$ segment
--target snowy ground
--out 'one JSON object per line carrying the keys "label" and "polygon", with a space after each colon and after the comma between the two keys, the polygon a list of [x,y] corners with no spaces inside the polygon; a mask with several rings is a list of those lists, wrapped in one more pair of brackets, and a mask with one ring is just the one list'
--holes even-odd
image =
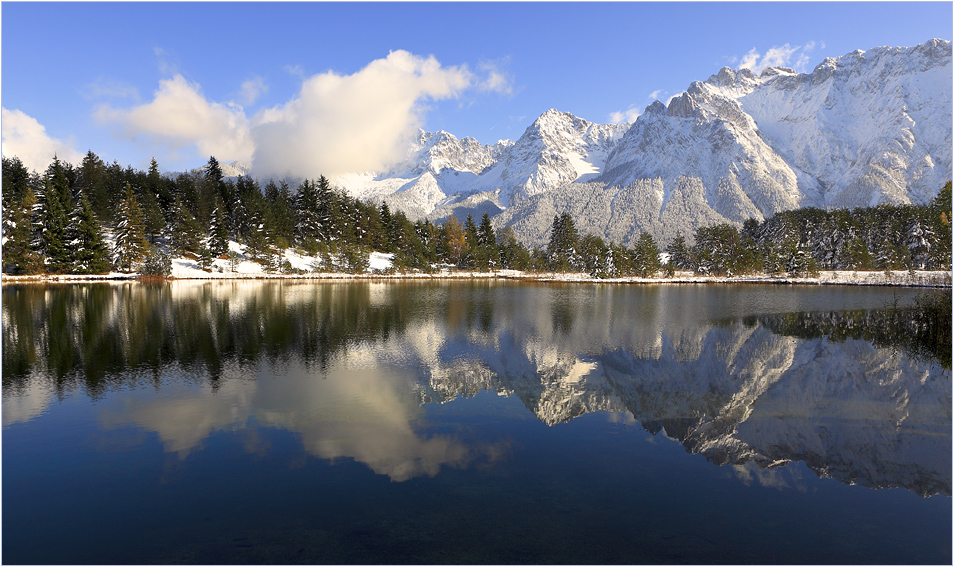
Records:
{"label": "snowy ground", "polygon": [[[888,273],[881,271],[823,271],[816,277],[798,277],[755,275],[727,277],[699,276],[687,271],[676,272],[673,277],[596,279],[584,273],[529,273],[513,270],[499,270],[495,272],[472,272],[443,269],[434,274],[414,273],[392,273],[393,254],[374,252],[369,255],[368,270],[362,274],[316,271],[314,267],[321,264],[318,258],[300,254],[292,249],[285,250],[281,259],[288,261],[292,268],[303,273],[290,274],[268,273],[261,262],[244,255],[245,247],[232,241],[229,252],[238,258],[234,261],[214,259],[211,271],[203,270],[196,259],[181,257],[172,259],[172,277],[176,279],[198,280],[205,279],[351,279],[374,278],[403,279],[458,279],[481,278],[520,279],[534,281],[612,283],[728,283],[870,285],[884,285],[952,287],[952,273],[941,271],[896,271]],[[2,274],[2,282],[120,280],[136,278],[136,274],[114,272],[106,275],[13,276]]]}

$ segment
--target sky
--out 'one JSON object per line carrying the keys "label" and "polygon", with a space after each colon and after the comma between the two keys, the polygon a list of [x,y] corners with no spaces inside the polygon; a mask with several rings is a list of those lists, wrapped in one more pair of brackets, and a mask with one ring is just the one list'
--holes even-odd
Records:
{"label": "sky", "polygon": [[952,39],[952,2],[639,2],[345,3],[275,2],[146,3],[4,2],[0,6],[0,88],[3,156],[17,155],[29,168],[43,171],[55,155],[77,166],[88,150],[108,162],[145,170],[154,157],[162,171],[181,171],[204,165],[213,154],[221,162],[248,161],[255,176],[316,176],[380,169],[400,156],[418,129],[447,132],[488,144],[504,139],[516,140],[537,117],[552,107],[596,123],[631,122],[655,99],[666,101],[723,68],[784,66],[808,73],[826,58],[879,46],[913,46],[932,38]]}

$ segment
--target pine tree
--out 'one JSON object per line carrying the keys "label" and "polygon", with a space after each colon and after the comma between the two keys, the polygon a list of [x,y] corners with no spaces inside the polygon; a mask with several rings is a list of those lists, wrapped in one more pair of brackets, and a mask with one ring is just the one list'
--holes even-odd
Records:
{"label": "pine tree", "polygon": [[495,233],[488,213],[484,212],[481,223],[478,229],[478,242],[481,249],[480,255],[482,259],[486,258],[486,263],[491,269],[495,269],[499,268],[500,262],[500,254]]}
{"label": "pine tree", "polygon": [[683,270],[693,269],[691,254],[684,237],[680,231],[665,249],[669,256],[669,261],[675,268]]}
{"label": "pine tree", "polygon": [[607,254],[608,250],[603,240],[598,236],[590,234],[586,234],[580,239],[579,246],[579,250],[583,260],[584,270],[592,276],[599,278],[604,278],[609,277],[610,273]]}
{"label": "pine tree", "polygon": [[555,215],[551,230],[550,240],[546,252],[548,265],[551,270],[563,272],[582,269],[582,262],[578,251],[579,239],[574,221],[569,213],[564,213],[560,215]]}
{"label": "pine tree", "polygon": [[639,236],[632,252],[634,274],[640,277],[652,277],[661,267],[659,259],[659,250],[653,238],[649,233],[642,231]]}
{"label": "pine tree", "polygon": [[464,233],[467,246],[467,252],[463,259],[463,265],[469,268],[485,269],[484,260],[480,254],[480,240],[477,227],[472,217],[469,213],[464,224]]}
{"label": "pine tree", "polygon": [[382,250],[385,252],[394,252],[393,231],[392,217],[387,203],[381,203],[379,216],[381,229],[384,231],[383,235]]}
{"label": "pine tree", "polygon": [[116,243],[114,251],[114,265],[121,271],[127,272],[140,270],[149,250],[150,246],[145,235],[143,214],[131,186],[127,182],[126,186],[125,197],[120,205],[117,215],[118,223],[116,231]]}
{"label": "pine tree", "polygon": [[6,239],[2,247],[3,261],[3,270],[10,273],[21,274],[35,274],[41,271],[43,263],[41,257],[33,250],[32,239],[33,228],[31,218],[36,199],[31,188],[27,187],[27,191],[19,203],[11,203],[4,208],[3,234]]}
{"label": "pine tree", "polygon": [[451,214],[442,226],[443,237],[442,240],[444,256],[446,261],[460,267],[468,251],[468,244],[464,233],[456,217]]}
{"label": "pine tree", "polygon": [[228,235],[224,211],[220,203],[217,203],[212,213],[209,229],[209,233],[208,248],[213,258],[218,258],[228,251]]}
{"label": "pine tree", "polygon": [[[203,238],[201,228],[195,216],[187,205],[178,198],[175,203],[175,217],[173,223],[172,244],[177,253],[182,254],[187,252],[198,253],[202,247],[202,242]],[[218,226],[224,227],[224,222]]]}
{"label": "pine tree", "polygon": [[82,274],[100,274],[108,272],[111,267],[108,248],[104,240],[101,228],[90,203],[84,194],[80,199],[80,204],[74,211],[69,232],[71,238],[72,264],[74,272]]}
{"label": "pine tree", "polygon": [[295,233],[298,243],[303,244],[307,241],[317,241],[320,233],[320,226],[318,215],[319,206],[317,188],[314,182],[305,179],[299,186],[295,201],[296,218]]}
{"label": "pine tree", "polygon": [[55,156],[54,161],[47,170],[46,179],[46,189],[44,193],[43,210],[42,248],[45,255],[48,269],[53,273],[67,273],[71,271],[70,250],[67,231],[69,224],[69,216],[71,209],[69,184],[63,166]]}

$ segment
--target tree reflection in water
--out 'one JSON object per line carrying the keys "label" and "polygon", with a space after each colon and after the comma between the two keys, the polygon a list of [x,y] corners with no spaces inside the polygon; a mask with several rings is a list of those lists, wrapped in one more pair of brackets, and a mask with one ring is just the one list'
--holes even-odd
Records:
{"label": "tree reflection in water", "polygon": [[3,381],[4,425],[30,419],[44,408],[43,389],[62,399],[80,389],[93,399],[147,383],[168,393],[164,399],[135,398],[124,412],[101,416],[105,427],[133,424],[159,433],[167,451],[187,456],[214,430],[244,427],[248,419],[297,432],[309,453],[328,459],[349,456],[396,480],[436,474],[442,466],[457,467],[504,452],[493,443],[467,446],[454,436],[423,433],[421,403],[447,401],[486,390],[517,397],[542,422],[555,425],[594,411],[626,412],[652,433],[662,432],[718,465],[755,463],[761,470],[800,460],[820,475],[872,487],[902,486],[921,495],[951,494],[950,291],[924,294],[899,306],[843,310],[823,309],[855,297],[860,291],[647,286],[500,284],[493,282],[310,283],[233,281],[153,284],[7,285],[3,287]]}

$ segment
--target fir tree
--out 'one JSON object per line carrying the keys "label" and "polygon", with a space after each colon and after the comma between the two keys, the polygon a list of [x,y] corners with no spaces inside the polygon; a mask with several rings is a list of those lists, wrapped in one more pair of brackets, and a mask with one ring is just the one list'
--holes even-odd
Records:
{"label": "fir tree", "polygon": [[642,231],[639,236],[632,252],[633,264],[633,272],[639,277],[652,277],[661,267],[659,256],[659,250],[652,236],[648,232]]}
{"label": "fir tree", "polygon": [[460,267],[468,250],[468,244],[464,232],[461,228],[459,222],[455,216],[451,215],[442,226],[442,250],[445,261]]}
{"label": "fir tree", "polygon": [[[202,236],[201,229],[197,220],[188,206],[177,198],[176,203],[176,215],[173,223],[172,244],[177,253],[182,254],[188,252],[197,253],[200,249],[202,245]],[[224,226],[224,222],[218,226]]]}
{"label": "fir tree", "polygon": [[74,211],[70,229],[73,270],[77,273],[84,274],[100,274],[108,272],[111,267],[108,248],[104,240],[99,223],[86,196],[82,194],[79,205]]}
{"label": "fir tree", "polygon": [[208,248],[213,258],[218,258],[228,251],[228,235],[224,212],[221,205],[217,203],[211,215],[211,220],[209,230]]}
{"label": "fir tree", "polygon": [[36,200],[32,189],[28,187],[19,203],[11,203],[4,208],[3,234],[6,239],[2,247],[3,261],[3,270],[10,273],[21,274],[33,274],[41,272],[43,261],[32,247],[32,213]]}
{"label": "fir tree", "polygon": [[295,201],[296,218],[295,233],[298,242],[303,243],[308,240],[317,241],[320,234],[320,224],[318,216],[319,205],[317,188],[314,182],[305,179],[299,186]]}
{"label": "fir tree", "polygon": [[569,213],[554,216],[549,243],[546,251],[547,261],[551,270],[562,272],[573,270],[579,270],[583,267],[578,250],[579,237],[573,219]]}
{"label": "fir tree", "polygon": [[114,251],[114,264],[121,272],[138,271],[142,266],[150,247],[145,235],[143,214],[131,186],[127,182],[125,196],[117,213],[118,224],[116,231],[116,243]]}
{"label": "fir tree", "polygon": [[605,278],[610,276],[610,267],[607,261],[609,258],[607,253],[608,251],[604,241],[598,236],[590,234],[586,234],[580,239],[579,246],[579,250],[583,260],[584,270],[592,276],[599,278]]}
{"label": "fir tree", "polygon": [[665,249],[669,256],[669,261],[675,268],[683,270],[693,269],[693,264],[689,247],[687,245],[684,237],[680,231]]}
{"label": "fir tree", "polygon": [[67,231],[70,220],[71,203],[69,185],[63,166],[55,156],[54,161],[47,170],[46,179],[46,189],[44,193],[43,208],[42,248],[45,255],[48,269],[53,273],[67,273],[72,269],[70,260],[71,254]]}

